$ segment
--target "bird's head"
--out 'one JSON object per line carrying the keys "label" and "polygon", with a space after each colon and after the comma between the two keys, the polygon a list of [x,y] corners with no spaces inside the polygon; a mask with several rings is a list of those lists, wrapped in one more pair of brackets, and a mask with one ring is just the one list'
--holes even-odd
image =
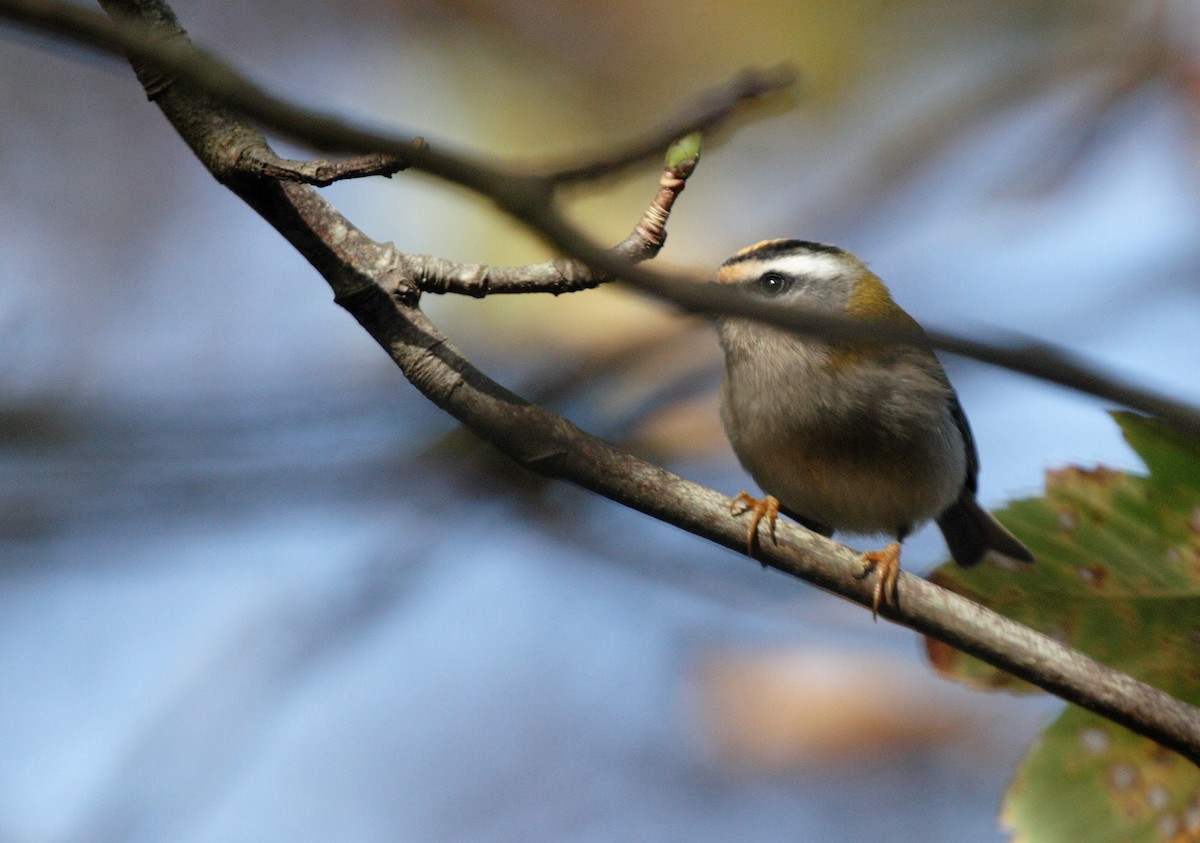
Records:
{"label": "bird's head", "polygon": [[[735,288],[743,295],[781,306],[859,319],[876,320],[903,328],[920,330],[914,320],[896,304],[882,281],[852,254],[835,246],[803,240],[779,239],[760,242],[741,250],[724,262],[716,273],[716,284]],[[785,346],[814,353],[826,344],[771,325],[740,316],[717,316],[725,351],[754,349],[767,352],[782,342]],[[859,358],[865,353],[871,356],[884,353],[887,345],[860,339],[846,340],[833,343],[836,350],[828,362],[837,365]]]}
{"label": "bird's head", "polygon": [[851,254],[835,246],[803,240],[779,239],[763,241],[743,249],[722,263],[716,275],[716,283],[738,288],[758,298],[843,315],[886,320],[904,317],[880,279]]}

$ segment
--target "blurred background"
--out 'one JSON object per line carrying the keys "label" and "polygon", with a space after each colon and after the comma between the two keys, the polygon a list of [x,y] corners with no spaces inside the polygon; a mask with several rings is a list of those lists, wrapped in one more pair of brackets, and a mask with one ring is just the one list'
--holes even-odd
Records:
{"label": "blurred background", "polygon": [[[120,63],[14,30],[0,30],[0,712],[0,841],[385,840],[1004,841],[995,812],[1014,762],[1059,706],[1053,700],[976,694],[933,677],[912,634],[737,556],[571,487],[522,474],[465,434],[412,390],[299,256],[200,168]],[[672,220],[662,263],[706,272],[738,248],[769,236],[834,241],[864,258],[922,323],[981,337],[1006,329],[1056,342],[1187,401],[1199,401],[1197,148],[1200,16],[1195,2],[912,0],[607,3],[446,0],[220,4],[181,0],[174,7],[193,36],[275,91],[299,101],[479,152],[528,158],[596,150],[657,122],[743,66],[792,62],[804,71],[802,95],[714,137]],[[721,435],[715,404],[721,360],[708,327],[615,287],[569,296],[426,300],[432,316],[485,371],[594,432],[731,495],[748,484]],[[1139,468],[1100,402],[974,363],[946,360],[980,443],[984,503],[1038,493],[1044,469],[1069,463]],[[461,191],[406,174],[325,190],[366,233],[410,251],[508,265],[548,258],[542,245]],[[603,240],[623,238],[655,190],[657,166],[574,195],[575,215]],[[904,565],[924,573],[946,556],[936,531],[910,540]]]}

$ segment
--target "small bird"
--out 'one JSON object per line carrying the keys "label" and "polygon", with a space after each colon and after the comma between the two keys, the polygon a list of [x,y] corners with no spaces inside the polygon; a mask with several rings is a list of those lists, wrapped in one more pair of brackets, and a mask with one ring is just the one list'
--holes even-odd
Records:
{"label": "small bird", "polygon": [[[991,552],[1026,564],[1035,561],[1030,551],[976,501],[978,457],[967,419],[940,363],[926,346],[866,339],[829,341],[737,315],[716,316],[726,366],[721,391],[721,420],[739,461],[768,496],[757,500],[743,491],[735,498],[733,511],[751,512],[746,551],[751,554],[764,518],[772,531],[780,511],[826,537],[836,531],[893,535],[897,541],[863,555],[864,577],[878,570],[872,606],[875,617],[882,601],[896,598],[901,541],[916,527],[935,519],[957,564],[973,566]],[[717,283],[738,287],[763,300],[814,311],[874,320],[920,332],[919,324],[895,303],[882,281],[851,254],[835,246],[800,240],[767,240],[741,250],[722,264],[716,275]]]}

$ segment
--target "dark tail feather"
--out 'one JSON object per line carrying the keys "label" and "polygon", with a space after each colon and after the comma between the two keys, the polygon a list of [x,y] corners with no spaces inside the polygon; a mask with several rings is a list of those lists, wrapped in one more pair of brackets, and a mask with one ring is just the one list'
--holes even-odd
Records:
{"label": "dark tail feather", "polygon": [[956,563],[964,567],[969,567],[978,563],[991,550],[1017,561],[1031,563],[1035,561],[1031,552],[1012,534],[983,509],[972,494],[965,494],[936,520]]}

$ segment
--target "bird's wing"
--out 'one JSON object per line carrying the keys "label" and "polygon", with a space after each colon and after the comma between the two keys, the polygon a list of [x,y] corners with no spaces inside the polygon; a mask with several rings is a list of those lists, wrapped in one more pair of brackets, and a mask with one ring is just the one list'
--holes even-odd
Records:
{"label": "bird's wing", "polygon": [[950,404],[951,416],[963,439],[967,457],[967,470],[963,488],[973,497],[977,490],[977,484],[979,465],[978,453],[970,427],[957,395],[951,387]]}

